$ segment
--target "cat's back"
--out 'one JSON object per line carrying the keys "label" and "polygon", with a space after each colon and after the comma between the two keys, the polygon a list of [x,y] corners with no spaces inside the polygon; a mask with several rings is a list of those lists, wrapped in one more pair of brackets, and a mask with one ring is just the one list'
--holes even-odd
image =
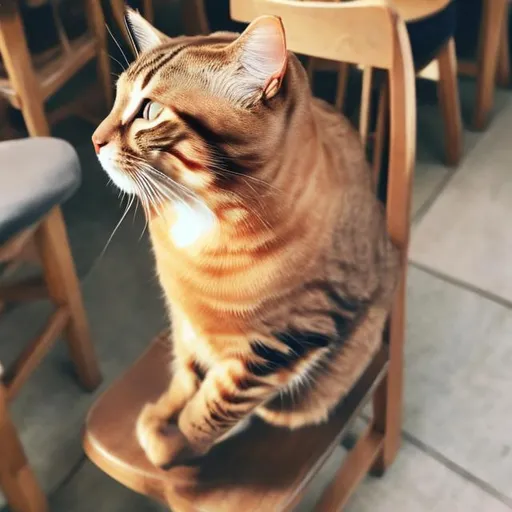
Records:
{"label": "cat's back", "polygon": [[334,171],[342,175],[343,181],[346,185],[356,185],[367,190],[372,190],[372,179],[370,169],[366,157],[365,151],[362,145],[359,134],[348,119],[337,111],[328,103],[318,98],[312,98],[312,108],[317,127],[317,133],[321,140],[324,149],[327,153]]}

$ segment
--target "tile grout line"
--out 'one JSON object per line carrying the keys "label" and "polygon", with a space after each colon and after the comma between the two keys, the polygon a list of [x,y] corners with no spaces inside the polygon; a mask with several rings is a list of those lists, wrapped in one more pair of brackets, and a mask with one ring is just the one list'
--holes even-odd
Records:
{"label": "tile grout line", "polygon": [[[512,499],[507,496],[482,479],[478,477],[430,446],[403,429],[401,435],[403,439],[451,471],[498,500],[512,510]],[[370,416],[364,413],[359,417],[368,424],[372,421]]]}
{"label": "tile grout line", "polygon": [[[440,196],[454,176],[464,167],[464,165],[482,142],[491,137],[490,130],[486,130],[475,142],[462,157],[457,166],[450,167],[447,175],[435,189],[427,200],[419,207],[417,212],[412,215],[411,228],[420,222]],[[491,123],[495,123],[503,116],[508,105],[504,105],[502,109],[498,112],[495,112]],[[465,134],[469,129],[464,129],[463,131]]]}
{"label": "tile grout line", "polygon": [[491,292],[489,292],[471,284],[448,275],[427,266],[426,265],[409,260],[408,262],[410,266],[426,273],[443,281],[476,294],[481,297],[498,304],[508,309],[512,309],[512,301],[506,299]]}
{"label": "tile grout line", "polygon": [[426,215],[449,184],[458,171],[462,168],[462,163],[458,167],[450,169],[447,174],[431,194],[418,209],[412,217],[411,228],[417,225]]}
{"label": "tile grout line", "polygon": [[448,458],[438,451],[412,435],[405,431],[402,431],[402,438],[431,457],[447,468],[466,480],[470,482],[508,507],[512,510],[512,499],[507,496],[482,479],[467,470],[458,464]]}

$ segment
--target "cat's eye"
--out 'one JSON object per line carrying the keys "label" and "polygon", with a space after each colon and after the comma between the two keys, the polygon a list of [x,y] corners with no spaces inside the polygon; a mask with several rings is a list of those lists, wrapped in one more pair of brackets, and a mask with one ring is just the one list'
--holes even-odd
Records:
{"label": "cat's eye", "polygon": [[145,120],[151,121],[155,120],[162,111],[164,107],[159,103],[152,101],[148,101],[145,105],[143,109],[142,116]]}

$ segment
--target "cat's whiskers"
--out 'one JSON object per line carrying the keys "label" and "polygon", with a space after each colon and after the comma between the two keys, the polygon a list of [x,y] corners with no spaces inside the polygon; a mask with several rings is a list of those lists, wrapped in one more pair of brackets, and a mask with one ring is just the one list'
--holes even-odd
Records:
{"label": "cat's whiskers", "polygon": [[[120,66],[123,71],[127,70],[126,69],[122,63],[116,58],[109,54],[108,55],[109,57]],[[116,73],[111,72],[112,75],[117,77],[118,79],[120,75]]]}
{"label": "cat's whiskers", "polygon": [[[135,155],[130,155],[130,159],[137,168],[137,173],[144,177],[146,183],[143,192],[158,214],[163,215],[163,207],[158,205],[158,203],[164,203],[166,199],[172,202],[181,204],[192,213],[196,212],[190,203],[195,204],[202,210],[208,214],[210,221],[215,221],[216,217],[212,210],[192,191],[180,183],[177,182],[141,158]],[[256,201],[257,206],[263,209],[259,196],[254,187],[250,187],[253,192],[254,196],[249,197],[239,193],[237,195],[240,200],[242,205],[250,214],[254,218],[267,230],[271,230],[272,228],[269,222],[255,209],[248,206],[251,202]],[[249,178],[249,177],[219,167],[217,170],[221,172],[231,172],[242,178]],[[255,226],[247,219],[243,219],[243,224],[249,229]],[[258,178],[253,179],[261,184],[266,185],[263,181]],[[152,190],[154,197],[148,197]]]}
{"label": "cat's whiskers", "polygon": [[[126,62],[128,68],[130,65],[130,64],[125,54],[117,40],[115,38],[108,24],[105,24],[106,27],[108,32],[112,38],[114,42],[120,51]],[[124,70],[128,69],[121,65],[121,66],[123,69]]]}
{"label": "cat's whiskers", "polygon": [[103,257],[107,250],[114,236],[125,218],[135,199],[135,195],[130,195],[130,198],[124,212],[121,217],[121,218],[113,230],[105,245],[98,258],[99,261],[102,257]]}

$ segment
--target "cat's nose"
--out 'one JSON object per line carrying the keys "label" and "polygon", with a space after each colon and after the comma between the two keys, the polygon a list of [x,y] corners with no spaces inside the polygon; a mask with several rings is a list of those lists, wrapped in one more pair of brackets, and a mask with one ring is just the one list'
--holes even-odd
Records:
{"label": "cat's nose", "polygon": [[101,151],[99,150],[109,142],[101,138],[95,133],[92,137],[92,140],[96,154],[97,154]]}

